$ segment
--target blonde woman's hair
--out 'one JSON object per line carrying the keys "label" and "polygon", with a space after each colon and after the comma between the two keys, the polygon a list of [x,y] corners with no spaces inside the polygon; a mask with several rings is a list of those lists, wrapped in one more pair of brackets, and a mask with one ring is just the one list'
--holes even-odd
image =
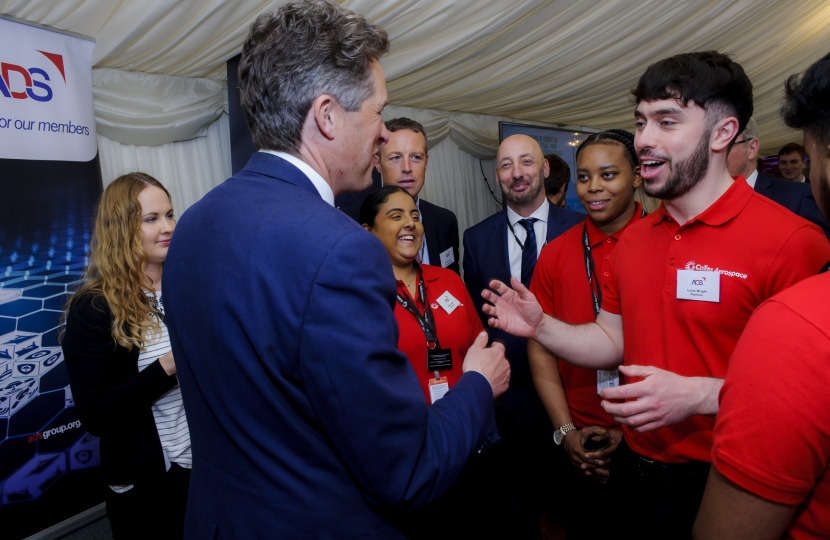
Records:
{"label": "blonde woman's hair", "polygon": [[141,205],[137,198],[139,193],[148,186],[159,187],[170,199],[170,194],[159,181],[145,173],[135,172],[121,176],[108,185],[101,197],[95,221],[94,233],[90,243],[90,258],[83,285],[72,297],[67,307],[67,313],[74,302],[83,296],[103,297],[113,316],[111,335],[117,344],[131,350],[136,347],[144,351],[144,344],[161,336],[160,318],[161,314],[147,296],[143,287],[145,283],[145,273],[148,257],[142,245],[141,218]]}

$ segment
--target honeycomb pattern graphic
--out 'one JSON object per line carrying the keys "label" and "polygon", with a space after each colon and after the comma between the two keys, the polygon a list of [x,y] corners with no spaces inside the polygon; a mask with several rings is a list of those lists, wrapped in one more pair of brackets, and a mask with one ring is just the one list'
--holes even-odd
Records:
{"label": "honeycomb pattern graphic", "polygon": [[59,338],[64,308],[74,289],[81,281],[88,263],[90,234],[86,222],[77,230],[72,225],[60,227],[55,222],[50,233],[35,231],[27,238],[10,238],[0,229],[0,506],[36,499],[69,471],[99,466],[100,462],[98,439],[85,432],[78,421]]}

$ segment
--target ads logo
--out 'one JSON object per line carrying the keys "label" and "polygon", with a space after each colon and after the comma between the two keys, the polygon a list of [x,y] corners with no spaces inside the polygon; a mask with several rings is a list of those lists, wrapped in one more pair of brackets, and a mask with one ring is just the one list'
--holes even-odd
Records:
{"label": "ads logo", "polygon": [[[51,81],[46,71],[38,67],[32,67],[27,69],[22,66],[5,62],[0,62],[0,93],[4,98],[21,99],[29,98],[39,102],[49,102],[53,96],[52,88],[46,83]],[[37,50],[57,68],[66,83],[63,59],[62,55]]]}
{"label": "ads logo", "polygon": [[701,286],[705,284],[706,278],[704,277],[701,279],[693,279],[692,281],[692,285],[694,285]]}

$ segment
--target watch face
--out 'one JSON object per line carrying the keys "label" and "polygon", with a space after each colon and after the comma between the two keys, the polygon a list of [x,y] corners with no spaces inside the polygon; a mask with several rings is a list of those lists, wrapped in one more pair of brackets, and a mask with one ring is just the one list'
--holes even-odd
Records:
{"label": "watch face", "polygon": [[559,430],[555,430],[553,436],[554,442],[558,445],[560,445],[562,441],[562,434]]}

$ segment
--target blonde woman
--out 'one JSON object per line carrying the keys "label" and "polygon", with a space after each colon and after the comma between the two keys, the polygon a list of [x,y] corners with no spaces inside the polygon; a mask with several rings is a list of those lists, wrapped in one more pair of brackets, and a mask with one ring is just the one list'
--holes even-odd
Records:
{"label": "blonde woman", "polygon": [[175,222],[169,193],[157,180],[143,173],[132,173],[118,178],[107,187],[102,195],[96,220],[90,260],[84,284],[72,298],[67,308],[65,333],[62,342],[73,393],[83,427],[92,434],[99,436],[104,479],[107,485],[107,510],[115,539],[144,538],[182,538],[191,464],[190,437],[166,327],[161,287],[163,268]]}

